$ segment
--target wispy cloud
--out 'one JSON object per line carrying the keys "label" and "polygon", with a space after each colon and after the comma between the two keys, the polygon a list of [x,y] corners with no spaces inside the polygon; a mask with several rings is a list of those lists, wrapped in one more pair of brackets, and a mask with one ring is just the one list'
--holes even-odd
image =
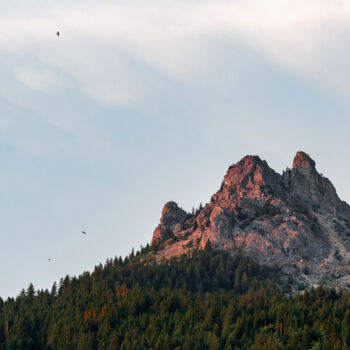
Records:
{"label": "wispy cloud", "polygon": [[36,69],[25,67],[17,67],[14,72],[15,76],[18,80],[20,82],[30,88],[40,90],[47,90],[52,86],[57,84],[58,80],[51,72],[43,70]]}
{"label": "wispy cloud", "polygon": [[[132,68],[119,58],[124,55],[148,64],[163,73],[177,79],[187,79],[194,75],[203,74],[208,67],[208,61],[206,44],[217,37],[237,40],[274,62],[320,85],[326,84],[326,90],[344,94],[348,87],[349,62],[341,58],[348,52],[347,43],[350,32],[350,4],[346,1],[313,0],[309,1],[275,0],[267,1],[253,0],[231,1],[224,0],[212,1],[136,1],[130,2],[102,0],[98,2],[86,1],[51,3],[40,1],[35,9],[29,9],[23,0],[14,2],[6,1],[0,16],[0,31],[7,34],[0,38],[0,48],[5,51],[29,54],[64,71],[80,82],[90,95],[105,102],[123,103],[136,98],[140,92],[139,82],[132,78]],[[27,74],[23,79],[33,85],[42,83]],[[56,38],[54,34],[57,29],[61,30],[62,37]]]}

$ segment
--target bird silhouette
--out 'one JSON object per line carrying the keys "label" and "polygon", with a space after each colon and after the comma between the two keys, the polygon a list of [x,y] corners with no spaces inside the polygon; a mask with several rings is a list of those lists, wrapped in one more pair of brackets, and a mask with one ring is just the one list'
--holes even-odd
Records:
{"label": "bird silhouette", "polygon": [[88,234],[84,231],[80,231],[84,234],[86,235]]}
{"label": "bird silhouette", "polygon": [[56,33],[57,37],[61,36],[60,35],[60,32],[58,30]]}

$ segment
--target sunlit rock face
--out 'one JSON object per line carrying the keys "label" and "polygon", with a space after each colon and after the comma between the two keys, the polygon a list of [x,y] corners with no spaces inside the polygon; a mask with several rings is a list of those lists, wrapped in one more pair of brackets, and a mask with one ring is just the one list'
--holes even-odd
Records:
{"label": "sunlit rock face", "polygon": [[171,202],[166,203],[162,211],[162,215],[160,223],[157,227],[154,232],[152,242],[151,240],[151,245],[159,241],[165,239],[167,234],[171,235],[178,231],[182,224],[189,215],[174,202],[170,201]]}
{"label": "sunlit rock face", "polygon": [[298,168],[315,169],[315,162],[311,159],[309,155],[301,151],[298,151],[293,161],[293,169]]}
{"label": "sunlit rock face", "polygon": [[305,152],[298,152],[293,160],[293,169],[287,169],[281,176],[269,167],[267,163],[256,156],[246,156],[236,164],[229,167],[221,187],[212,197],[210,202],[192,214],[187,213],[174,202],[169,202],[164,206],[160,223],[154,231],[151,245],[157,247],[156,257],[160,259],[191,252],[194,249],[203,249],[209,240],[213,248],[234,251],[239,249],[259,263],[271,266],[279,266],[286,275],[293,275],[299,283],[306,285],[317,285],[326,280],[332,285],[342,285],[348,284],[350,236],[350,206],[339,199],[331,182],[317,172],[315,163]]}
{"label": "sunlit rock face", "polygon": [[315,163],[308,155],[303,152],[298,152],[294,159],[292,171],[287,171],[284,175],[284,181],[288,189],[293,197],[295,202],[305,202],[310,206],[319,207],[333,214],[338,217],[350,215],[350,209],[348,205],[340,200],[333,185],[329,180],[318,173],[315,167]]}

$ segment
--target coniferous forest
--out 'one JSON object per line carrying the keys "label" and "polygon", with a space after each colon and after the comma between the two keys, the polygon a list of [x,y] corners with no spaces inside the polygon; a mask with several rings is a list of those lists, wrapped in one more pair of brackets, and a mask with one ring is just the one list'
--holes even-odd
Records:
{"label": "coniferous forest", "polygon": [[346,291],[338,292],[321,287],[293,296],[287,296],[275,283],[279,271],[255,265],[252,261],[238,253],[233,256],[225,252],[214,251],[209,245],[203,250],[194,252],[191,257],[181,257],[159,262],[152,259],[152,248],[147,247],[124,258],[116,258],[96,267],[92,273],[85,272],[79,277],[66,277],[50,290],[36,290],[32,284],[16,297],[0,301],[0,350],[64,350],[171,349],[288,349],[292,350],[323,349],[350,349],[350,293]]}

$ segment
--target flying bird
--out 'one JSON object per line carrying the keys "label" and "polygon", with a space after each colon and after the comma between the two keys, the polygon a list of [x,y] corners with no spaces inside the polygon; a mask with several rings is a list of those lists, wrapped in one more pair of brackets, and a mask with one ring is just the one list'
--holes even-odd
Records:
{"label": "flying bird", "polygon": [[58,30],[56,33],[57,37],[61,36],[60,35],[60,32]]}
{"label": "flying bird", "polygon": [[80,231],[84,234],[86,235],[88,234],[84,231]]}

